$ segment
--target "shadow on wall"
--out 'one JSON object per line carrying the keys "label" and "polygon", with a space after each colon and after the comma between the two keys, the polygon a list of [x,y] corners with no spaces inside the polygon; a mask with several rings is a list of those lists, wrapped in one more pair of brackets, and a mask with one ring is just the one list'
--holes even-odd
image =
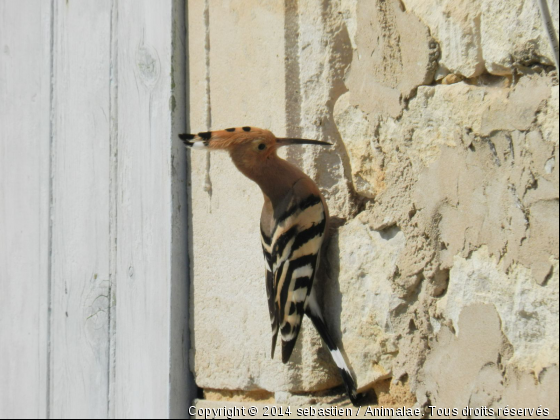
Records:
{"label": "shadow on wall", "polygon": [[[334,340],[338,346],[357,383],[357,387],[361,392],[360,403],[366,405],[375,405],[379,403],[378,397],[376,393],[376,389],[369,384],[360,383],[360,378],[358,377],[345,348],[344,344],[342,325],[343,300],[341,286],[339,280],[341,269],[341,258],[339,229],[344,226],[347,220],[339,217],[334,216],[330,218],[330,228],[329,237],[324,248],[320,271],[316,280],[316,290],[318,298],[323,309],[323,313],[325,317],[325,321]],[[346,397],[342,397],[340,402],[344,401]],[[332,401],[333,404],[339,401]]]}

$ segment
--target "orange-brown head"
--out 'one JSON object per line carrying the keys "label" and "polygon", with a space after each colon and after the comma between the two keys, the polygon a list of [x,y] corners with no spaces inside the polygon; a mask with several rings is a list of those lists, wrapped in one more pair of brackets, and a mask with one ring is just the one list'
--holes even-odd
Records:
{"label": "orange-brown head", "polygon": [[230,128],[225,130],[204,132],[196,134],[184,134],[178,135],[186,146],[196,149],[223,150],[228,151],[233,161],[239,170],[251,179],[258,178],[270,163],[278,158],[276,154],[278,147],[297,144],[331,145],[330,143],[314,140],[291,138],[277,138],[269,130],[246,126],[239,128]]}

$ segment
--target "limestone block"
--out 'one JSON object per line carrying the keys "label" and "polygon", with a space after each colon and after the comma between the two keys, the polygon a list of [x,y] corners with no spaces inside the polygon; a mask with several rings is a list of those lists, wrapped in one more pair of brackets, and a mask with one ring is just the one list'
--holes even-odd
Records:
{"label": "limestone block", "polygon": [[[553,65],[553,53],[543,26],[537,2],[533,1],[515,0],[507,2],[500,2],[489,0],[439,0],[427,2],[422,0],[403,0],[407,10],[416,15],[428,26],[432,35],[440,45],[441,53],[437,75],[438,80],[450,73],[456,74],[469,78],[478,76],[485,71],[498,75],[511,75],[516,66],[525,66],[535,63]],[[558,0],[548,0],[557,32],[558,30]]]}
{"label": "limestone block", "polygon": [[[191,365],[197,386],[210,389],[287,391],[294,392],[319,390],[339,385],[340,376],[320,338],[309,321],[305,318],[295,350],[289,363],[285,366],[281,361],[281,352],[277,347],[275,360],[270,359],[271,334],[265,287],[265,274],[259,232],[259,222],[263,198],[258,186],[238,172],[226,153],[207,153],[194,151],[190,152],[191,198],[192,204],[190,226],[192,238],[190,261],[192,285],[191,294]],[[285,19],[283,2],[237,0],[228,2],[210,1],[206,11],[200,2],[189,2],[189,19],[195,29],[189,36],[194,58],[189,69],[191,80],[191,131],[199,131],[247,125],[269,128],[279,136],[286,135],[286,81]]]}
{"label": "limestone block", "polygon": [[478,76],[484,72],[484,63],[481,51],[481,22],[483,11],[483,0],[439,0],[426,2],[422,0],[403,0],[407,10],[417,16],[429,27],[431,34],[438,43],[441,51],[437,76],[438,79],[444,78],[449,73],[461,75],[468,78]]}
{"label": "limestone block", "polygon": [[[533,276],[538,283],[544,283],[551,272],[550,257],[558,258],[558,169],[555,164],[558,150],[543,139],[536,127],[532,128],[537,112],[546,101],[554,95],[555,89],[537,86],[539,79],[527,79],[510,92],[499,89],[480,88],[461,84],[419,89],[418,100],[425,105],[416,109],[416,103],[411,104],[410,111],[421,110],[420,117],[410,116],[411,123],[430,122],[414,132],[413,139],[418,139],[410,149],[413,159],[422,160],[430,168],[423,171],[416,186],[415,207],[424,211],[428,220],[438,220],[438,241],[442,244],[438,255],[444,267],[452,267],[454,255],[465,255],[484,244],[488,245],[492,255],[503,256],[506,270],[515,260],[533,269]],[[454,130],[455,137],[449,137],[449,130]],[[527,135],[517,130],[532,130]],[[445,145],[463,147],[441,148]],[[443,134],[447,137],[447,141],[440,140]],[[426,144],[431,148],[416,148]],[[466,127],[469,133],[460,133]],[[426,143],[421,139],[432,139]],[[444,153],[439,159],[437,153]]]}
{"label": "limestone block", "polygon": [[395,117],[399,116],[407,99],[417,86],[430,83],[433,79],[438,53],[437,45],[431,39],[428,28],[414,15],[405,11],[399,1],[392,0],[384,2],[373,1],[352,3],[345,3],[346,7],[356,6],[357,32],[355,39],[356,48],[346,83],[351,92],[350,104],[357,105],[367,114],[379,112]]}
{"label": "limestone block", "polygon": [[[493,254],[502,255],[508,250],[507,263],[517,260],[533,268],[536,281],[542,283],[551,272],[550,256],[558,257],[557,188],[558,171],[554,146],[544,141],[539,132],[542,128],[534,123],[540,109],[547,109],[552,115],[556,88],[548,78],[525,77],[512,89],[478,86],[463,83],[437,86],[421,86],[400,119],[366,117],[361,109],[348,103],[343,95],[335,108],[335,118],[345,141],[357,192],[367,197],[375,196],[378,200],[373,210],[376,227],[391,223],[408,224],[410,208],[421,209],[422,224],[407,231],[407,235],[422,237],[419,229],[433,230],[434,220],[440,220],[438,253],[444,268],[452,267],[452,257],[463,252],[467,253],[484,243],[488,244]],[[401,272],[413,275],[423,269],[410,265],[419,253],[412,249],[399,264]],[[402,166],[409,160],[414,175],[405,183]],[[405,192],[415,184],[416,195],[407,204]],[[554,131],[556,118],[549,118],[544,130]],[[415,248],[425,251],[427,244],[416,244]],[[374,137],[367,125],[368,121],[373,125]],[[523,208],[532,209],[527,217]]]}
{"label": "limestone block", "polygon": [[[525,66],[535,63],[540,63],[553,66],[554,62],[552,50],[541,19],[538,5],[536,1],[515,0],[506,4],[489,0],[485,0],[483,7],[484,12],[481,22],[481,41],[483,56],[486,68],[490,73],[498,75],[511,74],[514,66]],[[555,22],[556,31],[558,34],[558,0],[548,0],[551,15]]]}
{"label": "limestone block", "polygon": [[380,150],[375,150],[371,125],[367,118],[366,114],[357,107],[349,103],[350,95],[347,93],[340,97],[335,106],[334,112],[334,116],[338,129],[346,147],[350,160],[352,175],[352,179],[356,192],[361,195],[370,198],[374,198],[377,192],[383,188],[383,174],[380,160],[381,156]]}
{"label": "limestone block", "polygon": [[554,90],[551,79],[536,77],[525,77],[512,89],[505,89],[459,83],[434,87],[423,86],[418,89],[417,97],[410,104],[400,125],[404,126],[403,130],[414,130],[414,135],[418,134],[418,138],[412,139],[426,143],[434,142],[440,145],[455,146],[461,144],[465,128],[481,136],[487,136],[496,130],[527,130],[532,124],[539,109],[548,100],[553,100]]}
{"label": "limestone block", "polygon": [[[431,416],[436,418],[449,417],[471,418],[490,417],[505,417],[504,413],[497,410],[507,408],[511,409],[528,408],[535,409],[518,416],[507,415],[507,417],[526,418],[540,418],[535,414],[538,407],[547,408],[552,418],[558,415],[558,366],[552,366],[544,371],[537,381],[534,374],[523,372],[506,365],[509,354],[509,343],[501,337],[500,317],[491,303],[470,305],[463,307],[456,326],[460,330],[455,334],[447,327],[442,328],[431,343],[431,349],[420,373],[421,381],[418,394],[423,397],[429,394],[432,407],[458,408],[458,414],[449,416]],[[461,411],[467,407],[477,408],[484,407],[494,410],[493,414],[485,415]]]}
{"label": "limestone block", "polygon": [[458,322],[455,326],[461,328],[456,336],[448,327],[442,328],[430,344],[432,349],[427,356],[423,367],[419,374],[421,383],[419,387],[419,395],[430,395],[430,404],[440,407],[461,409],[470,405],[470,396],[476,389],[484,384],[492,384],[498,390],[492,390],[491,396],[499,396],[501,375],[499,369],[496,365],[499,355],[505,351],[500,329],[500,320],[495,310],[491,305],[477,304],[462,308]]}
{"label": "limestone block", "polygon": [[559,291],[558,260],[554,264],[554,273],[544,286],[536,286],[530,270],[520,265],[515,266],[507,274],[494,258],[490,257],[486,246],[476,251],[467,259],[457,256],[450,274],[450,279],[447,293],[438,303],[438,310],[445,319],[451,319],[458,335],[462,335],[461,313],[470,305],[479,303],[493,305],[499,316],[503,333],[514,350],[508,364],[524,371],[534,372],[537,376],[543,369],[559,364],[559,339],[557,323],[559,311],[558,295]]}
{"label": "limestone block", "polygon": [[542,117],[537,111],[544,107],[549,116],[557,115],[557,87],[542,83],[543,79],[525,77],[512,90],[477,86],[465,83],[437,86],[422,86],[418,88],[416,97],[410,102],[401,119],[383,118],[373,115],[368,115],[358,106],[351,104],[351,92],[340,97],[335,106],[334,117],[349,156],[354,188],[361,195],[372,199],[386,187],[385,173],[396,145],[405,150],[417,171],[428,166],[439,157],[443,146],[453,147],[466,146],[472,135],[485,136],[497,131],[528,130],[538,114],[542,121],[541,129],[551,141],[558,131],[557,119]]}

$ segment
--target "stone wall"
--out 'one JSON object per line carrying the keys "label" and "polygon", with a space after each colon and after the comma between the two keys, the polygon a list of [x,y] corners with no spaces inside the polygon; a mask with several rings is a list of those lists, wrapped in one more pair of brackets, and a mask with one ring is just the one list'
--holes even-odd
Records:
{"label": "stone wall", "polygon": [[[447,407],[547,407],[558,416],[559,286],[558,77],[536,0],[192,0],[188,2],[190,126],[193,131],[249,125],[271,129],[277,135],[322,139],[334,143],[333,148],[294,147],[284,155],[316,180],[327,200],[331,214],[344,221],[328,247],[329,274],[323,297],[327,320],[346,352],[362,390],[375,390],[379,403]],[[192,338],[191,365],[198,385],[209,399],[263,399],[281,403],[306,404],[333,394],[324,391],[341,384],[338,373],[312,324],[305,319],[295,352],[287,366],[270,357],[270,333],[258,223],[262,199],[259,188],[238,172],[226,154],[191,153],[191,216]],[[550,0],[550,6],[558,32],[558,0]]]}

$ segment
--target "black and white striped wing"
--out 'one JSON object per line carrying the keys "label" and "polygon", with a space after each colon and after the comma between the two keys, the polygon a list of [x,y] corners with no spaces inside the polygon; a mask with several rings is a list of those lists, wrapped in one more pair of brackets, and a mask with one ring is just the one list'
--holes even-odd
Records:
{"label": "black and white striped wing", "polygon": [[319,263],[320,253],[326,227],[326,213],[323,202],[320,196],[311,194],[299,200],[295,198],[291,201],[284,212],[278,216],[271,240],[271,254],[275,311],[276,323],[280,331],[282,342],[282,359],[284,364],[289,360],[297,339],[301,325],[302,319],[308,304],[308,299]]}
{"label": "black and white striped wing", "polygon": [[265,234],[261,226],[261,240],[265,262],[265,278],[267,298],[272,330],[272,335],[271,358],[274,358],[275,349],[278,335],[278,317],[275,303],[276,289],[274,281],[274,276],[272,270],[273,263],[272,260],[272,251],[271,238]]}

